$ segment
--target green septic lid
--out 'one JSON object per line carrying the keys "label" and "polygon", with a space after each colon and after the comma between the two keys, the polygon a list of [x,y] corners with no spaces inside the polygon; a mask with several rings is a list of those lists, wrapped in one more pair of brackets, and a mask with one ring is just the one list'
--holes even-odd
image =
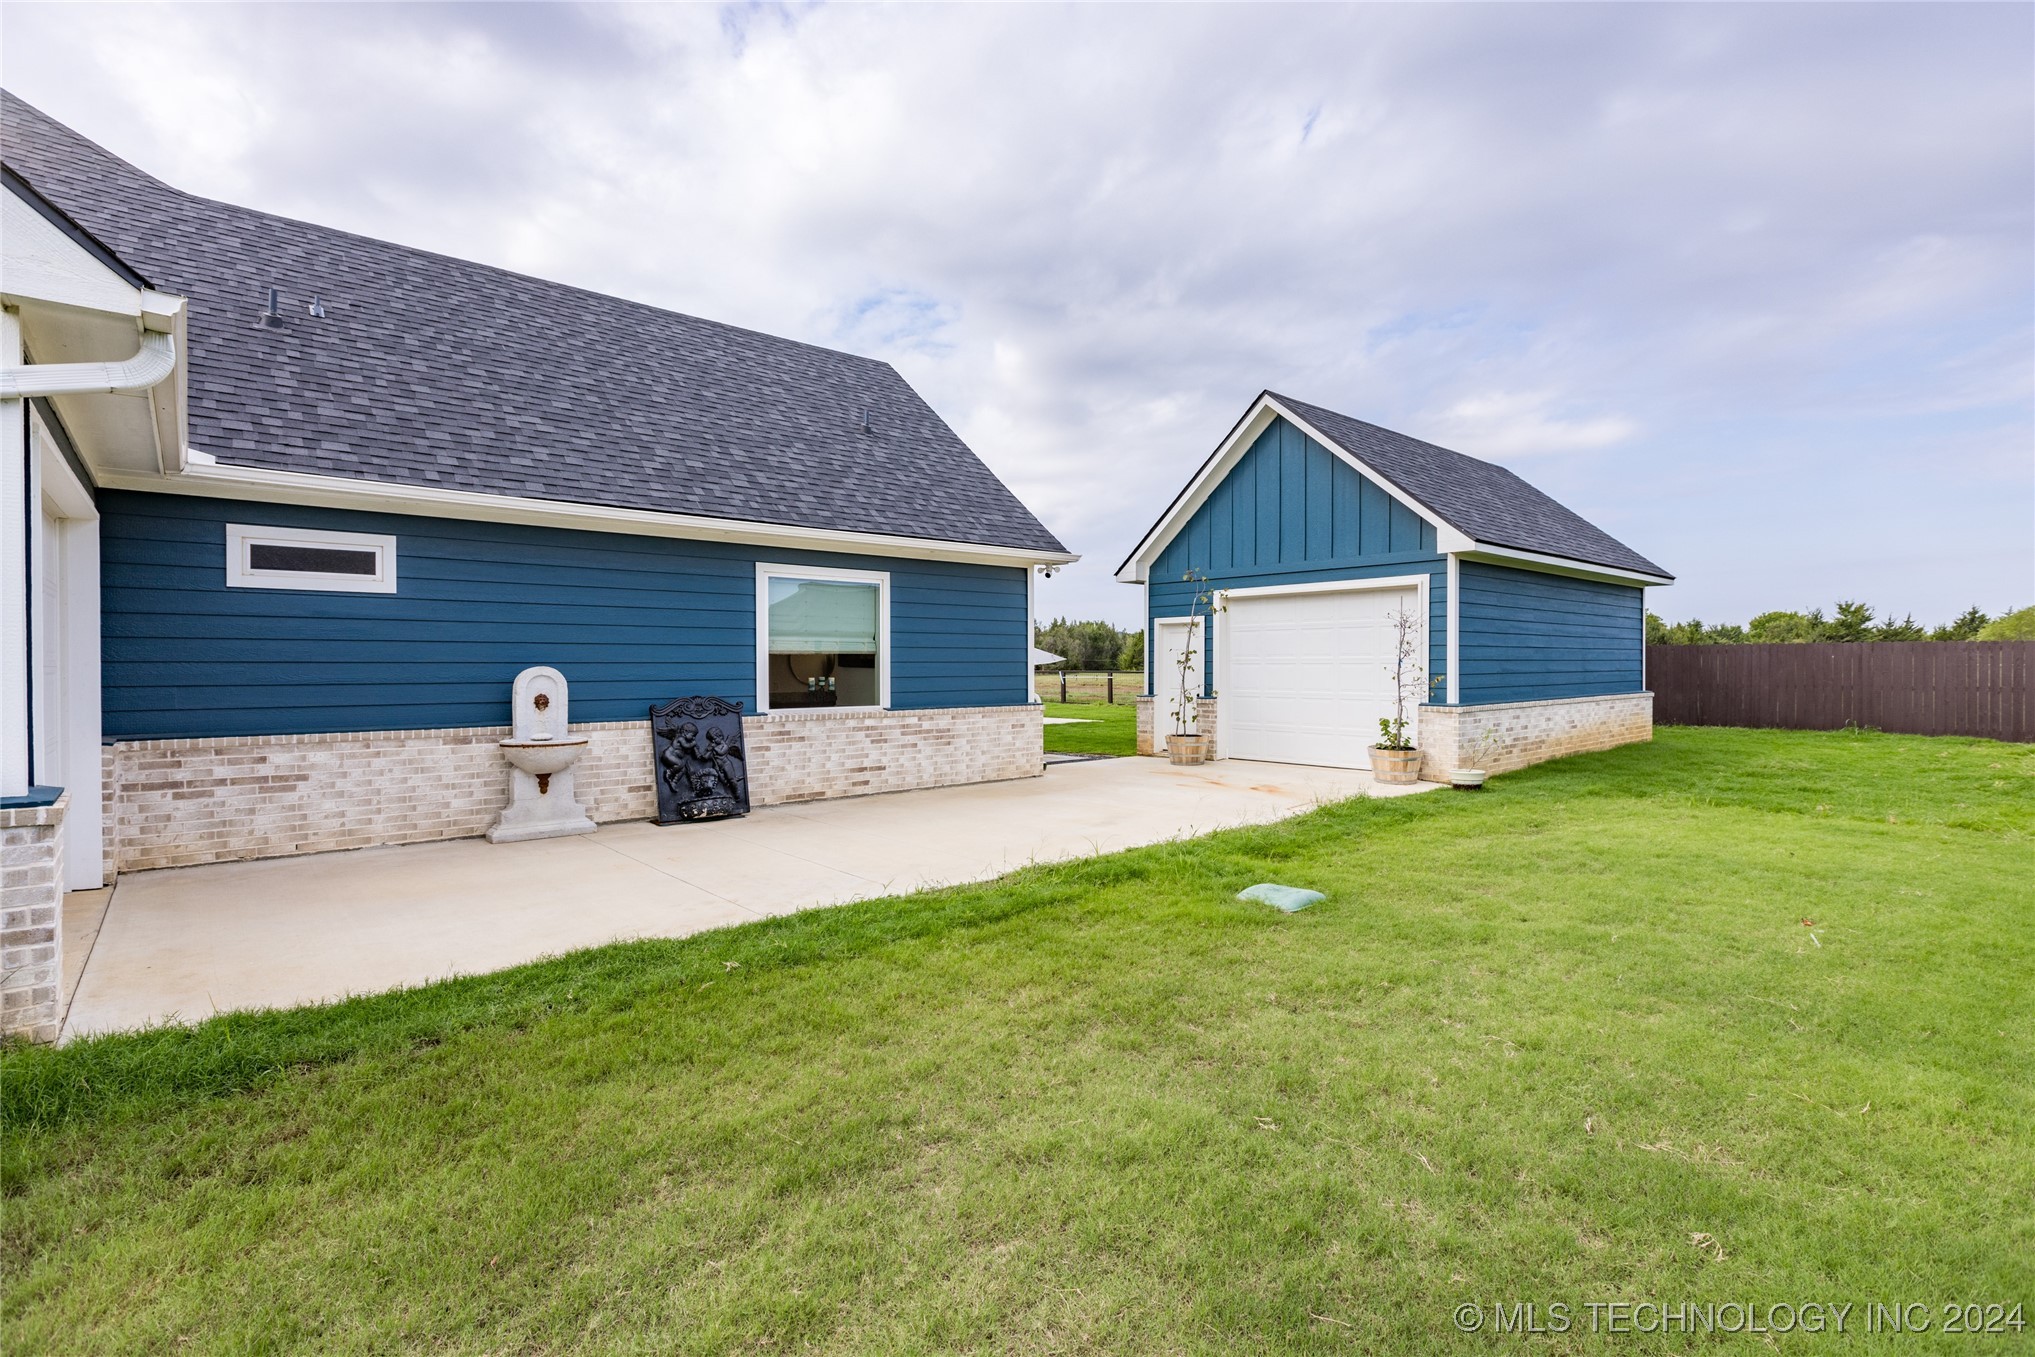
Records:
{"label": "green septic lid", "polygon": [[1271,883],[1261,883],[1250,887],[1239,893],[1237,899],[1266,903],[1288,913],[1295,912],[1322,901],[1326,898],[1322,893],[1301,888]]}

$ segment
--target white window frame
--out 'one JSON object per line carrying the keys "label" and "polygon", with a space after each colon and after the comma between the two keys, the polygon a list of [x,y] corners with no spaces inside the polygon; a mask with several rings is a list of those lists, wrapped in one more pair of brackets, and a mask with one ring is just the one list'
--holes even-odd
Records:
{"label": "white window frame", "polygon": [[[391,594],[397,592],[397,537],[385,535],[229,523],[226,527],[227,587]],[[374,551],[378,568],[373,576],[316,572],[261,570],[249,566],[250,548],[255,545],[307,546],[352,551]]]}
{"label": "white window frame", "polygon": [[[781,564],[758,563],[756,567],[756,629],[755,710],[760,714],[769,714],[769,583],[774,578],[821,580],[873,584],[878,587],[879,610],[878,663],[879,700],[876,706],[840,706],[823,709],[829,711],[888,711],[891,706],[891,635],[890,572],[869,571]],[[812,709],[787,709],[804,712]]]}

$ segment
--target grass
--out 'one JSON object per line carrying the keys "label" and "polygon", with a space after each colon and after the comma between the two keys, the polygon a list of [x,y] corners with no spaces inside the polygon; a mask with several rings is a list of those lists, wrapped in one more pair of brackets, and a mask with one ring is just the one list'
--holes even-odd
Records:
{"label": "grass", "polygon": [[1136,754],[1136,710],[1130,705],[1094,703],[1048,703],[1043,707],[1046,716],[1074,718],[1084,723],[1076,725],[1050,725],[1045,727],[1045,750],[1050,753],[1072,753],[1128,756]]}
{"label": "grass", "polygon": [[[2035,889],[2035,750],[1961,739],[1664,729],[1656,742],[1498,778],[1490,792],[1339,804],[1283,824],[1018,873],[995,883],[810,913],[676,942],[630,944],[413,992],[4,1056],[4,1346],[8,1352],[267,1351],[1485,1352],[1508,1340],[1458,1334],[1448,1316],[1462,1302],[1723,1301],[2035,1302]],[[1329,902],[1292,917],[1232,901],[1240,887],[1268,878],[1327,890]],[[2019,1343],[1931,1336],[1876,1348],[2006,1351]],[[1688,1352],[1698,1339],[1623,1339],[1633,1350]],[[1816,1339],[1775,1334],[1764,1345],[1802,1351]]]}

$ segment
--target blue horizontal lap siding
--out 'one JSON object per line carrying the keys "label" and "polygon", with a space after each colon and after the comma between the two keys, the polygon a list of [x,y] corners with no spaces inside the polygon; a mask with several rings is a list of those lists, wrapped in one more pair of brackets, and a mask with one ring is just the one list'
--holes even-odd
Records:
{"label": "blue horizontal lap siding", "polygon": [[[1429,576],[1429,678],[1438,701],[1446,671],[1446,560],[1438,553],[1435,528],[1332,452],[1281,418],[1269,425],[1160,553],[1149,574],[1147,636],[1156,638],[1155,619],[1188,615],[1197,594],[1208,589],[1245,588],[1425,574]],[[1215,643],[1205,657],[1207,690],[1214,691]],[[1207,577],[1207,584],[1187,582],[1183,577],[1191,571]]]}
{"label": "blue horizontal lap siding", "polygon": [[1463,562],[1459,575],[1460,702],[1465,705],[1637,692],[1643,689],[1643,589],[1473,562]]}
{"label": "blue horizontal lap siding", "polygon": [[[654,700],[708,693],[755,709],[755,568],[757,561],[890,572],[892,706],[898,709],[1012,704],[1027,701],[1024,569],[743,546],[628,535],[123,492],[104,492],[101,507],[104,730],[112,739],[287,734],[506,724],[510,683],[523,667],[547,663],[566,673],[575,721],[637,719]],[[230,522],[395,535],[399,592],[392,595],[226,588],[225,525]]]}

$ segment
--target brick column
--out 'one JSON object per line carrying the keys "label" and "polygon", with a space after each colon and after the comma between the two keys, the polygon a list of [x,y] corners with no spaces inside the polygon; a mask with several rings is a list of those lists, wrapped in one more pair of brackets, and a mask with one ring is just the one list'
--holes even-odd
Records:
{"label": "brick column", "polygon": [[63,896],[62,823],[69,799],[66,792],[50,804],[0,808],[0,904],[0,1037],[52,1043],[57,1037],[62,1010],[61,909]]}
{"label": "brick column", "polygon": [[[1161,709],[1156,698],[1149,696],[1140,696],[1135,699],[1137,737],[1136,752],[1140,755],[1165,756],[1171,728],[1160,729]],[[1211,696],[1197,699],[1195,710],[1195,729],[1208,737],[1208,758],[1212,760],[1220,756],[1217,749],[1217,699]]]}

